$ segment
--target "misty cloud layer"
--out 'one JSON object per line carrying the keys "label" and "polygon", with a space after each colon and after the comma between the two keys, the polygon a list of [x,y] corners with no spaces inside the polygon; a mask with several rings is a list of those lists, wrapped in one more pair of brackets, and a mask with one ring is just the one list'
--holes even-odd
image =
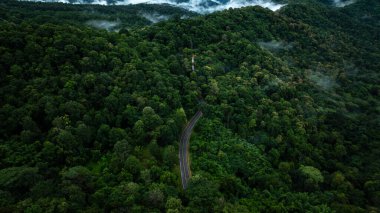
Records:
{"label": "misty cloud layer", "polygon": [[[258,5],[269,9],[274,11],[279,9],[285,5],[275,3],[270,0],[226,0],[228,1],[220,0],[190,0],[186,1],[166,0],[117,0],[113,5],[119,5],[138,4],[142,3],[151,4],[168,4],[174,6],[183,8],[192,11],[200,13],[211,13],[213,12],[231,8],[238,8],[248,6],[253,6]],[[93,4],[108,5],[107,0],[23,0],[26,1],[53,2],[70,3],[79,4],[83,4],[88,3]]]}
{"label": "misty cloud layer", "polygon": [[313,83],[317,85],[320,89],[325,90],[331,90],[337,86],[337,84],[335,78],[331,76],[323,74],[319,72],[312,72],[314,73],[309,73],[307,76]]}
{"label": "misty cloud layer", "polygon": [[215,0],[206,1],[202,0],[190,0],[187,2],[180,2],[180,3],[170,0],[128,0],[129,4],[145,3],[160,4],[164,4],[164,3],[179,7],[184,8],[188,10],[200,13],[210,13],[231,8],[238,8],[247,6],[251,6],[258,5],[272,10],[276,10],[280,9],[284,5],[276,4],[270,1],[266,0],[253,0],[249,1],[243,0],[230,0],[225,3]]}
{"label": "misty cloud layer", "polygon": [[108,31],[117,31],[117,27],[121,24],[120,23],[119,21],[115,21],[99,20],[91,20],[86,22],[87,25],[100,29],[104,29]]}
{"label": "misty cloud layer", "polygon": [[168,20],[170,17],[171,16],[161,15],[157,13],[141,13],[140,15],[148,20],[153,23],[156,23],[162,21]]}
{"label": "misty cloud layer", "polygon": [[260,47],[264,49],[266,49],[270,51],[285,50],[292,48],[292,45],[290,44],[285,43],[281,41],[272,41],[268,42],[257,42]]}
{"label": "misty cloud layer", "polygon": [[356,0],[349,0],[343,1],[345,0],[334,0],[334,5],[338,7],[344,7],[348,5],[352,4],[356,2]]}

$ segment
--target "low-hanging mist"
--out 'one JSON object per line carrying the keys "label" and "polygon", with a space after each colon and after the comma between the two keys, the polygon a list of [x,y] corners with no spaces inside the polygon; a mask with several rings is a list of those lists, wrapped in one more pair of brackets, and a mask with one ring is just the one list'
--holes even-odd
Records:
{"label": "low-hanging mist", "polygon": [[90,20],[86,22],[87,25],[100,29],[104,29],[108,31],[117,31],[117,27],[120,25],[120,21],[116,21],[98,20]]}
{"label": "low-hanging mist", "polygon": [[171,17],[166,15],[161,15],[157,13],[141,13],[141,16],[145,18],[150,21],[150,22],[155,23],[162,21],[168,20]]}
{"label": "low-hanging mist", "polygon": [[334,0],[334,5],[338,7],[344,7],[348,5],[352,4],[356,2],[356,0]]}
{"label": "low-hanging mist", "polygon": [[25,0],[23,1],[46,2],[58,2],[62,3],[83,4],[88,4],[111,5],[118,5],[141,4],[143,3],[148,4],[168,4],[174,6],[179,7],[195,12],[204,14],[227,9],[232,8],[238,8],[248,6],[253,6],[258,5],[269,9],[274,11],[279,9],[285,5],[275,3],[270,0],[189,0],[185,1],[171,0]]}

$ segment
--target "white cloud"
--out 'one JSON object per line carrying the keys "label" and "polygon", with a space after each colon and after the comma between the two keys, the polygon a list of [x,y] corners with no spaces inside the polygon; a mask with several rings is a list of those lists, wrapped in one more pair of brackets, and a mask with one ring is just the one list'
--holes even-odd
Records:
{"label": "white cloud", "polygon": [[258,42],[259,46],[262,48],[270,50],[284,50],[291,49],[293,45],[285,43],[281,41],[271,41],[269,42]]}
{"label": "white cloud", "polygon": [[352,4],[356,2],[356,0],[349,0],[345,1],[339,0],[334,0],[334,5],[338,7],[344,7],[348,5]]}
{"label": "white cloud", "polygon": [[283,5],[274,3],[270,1],[262,0],[253,0],[249,1],[243,0],[230,0],[226,3],[222,3],[216,0],[212,0],[208,1],[213,4],[206,5],[209,2],[202,0],[190,0],[187,2],[183,2],[179,3],[172,0],[129,0],[122,2],[117,3],[119,4],[125,4],[126,2],[130,4],[146,3],[151,4],[167,4],[187,9],[188,10],[200,13],[210,13],[230,8],[238,8],[247,6],[251,6],[258,5],[263,7],[268,8],[274,11],[280,9]]}
{"label": "white cloud", "polygon": [[327,91],[332,90],[336,87],[338,86],[334,77],[327,75],[320,73],[322,72],[314,71],[316,72],[311,72],[307,73],[306,77],[310,80],[321,89]]}
{"label": "white cloud", "polygon": [[[231,8],[238,8],[248,6],[253,6],[258,5],[267,8],[274,11],[279,9],[285,5],[275,3],[269,0],[229,0],[225,3],[217,0],[191,0],[184,2],[178,2],[174,0],[119,0],[114,4],[118,5],[139,4],[143,3],[150,4],[167,4],[187,9],[188,10],[200,13],[211,13],[213,12]],[[53,2],[70,3],[69,0],[23,0],[26,1]],[[94,0],[91,4],[107,5],[107,0]],[[74,4],[82,4],[86,2],[85,0],[77,0]]]}
{"label": "white cloud", "polygon": [[153,13],[141,13],[140,15],[145,18],[152,22],[152,23],[156,23],[162,21],[167,20],[171,17],[165,15],[161,15],[155,12]]}
{"label": "white cloud", "polygon": [[87,25],[100,29],[104,29],[108,31],[114,31],[118,30],[115,28],[118,27],[120,25],[120,21],[116,21],[98,20],[91,20],[86,22]]}
{"label": "white cloud", "polygon": [[[70,3],[70,1],[68,0],[20,0],[23,1],[39,2],[43,2],[58,3]],[[92,4],[105,5],[107,5],[107,1],[105,0],[94,0],[90,3]],[[75,0],[75,3],[73,4],[83,4],[88,3],[84,0]]]}

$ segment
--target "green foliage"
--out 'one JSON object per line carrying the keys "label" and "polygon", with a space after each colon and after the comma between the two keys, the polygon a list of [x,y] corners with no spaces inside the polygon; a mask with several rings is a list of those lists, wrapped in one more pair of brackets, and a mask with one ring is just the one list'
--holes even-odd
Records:
{"label": "green foliage", "polygon": [[301,165],[301,168],[300,166],[299,171],[302,173],[300,174],[304,176],[308,179],[314,183],[323,183],[324,179],[321,173],[318,169],[311,166],[307,166]]}
{"label": "green foliage", "polygon": [[[219,209],[219,199],[221,198],[221,194],[218,190],[218,186],[213,182],[201,176],[193,176],[189,185],[189,189],[186,193],[187,196],[190,201],[189,203],[189,207],[195,212],[209,212],[218,211]],[[201,207],[203,208],[198,208]]]}
{"label": "green foliage", "polygon": [[18,190],[27,189],[31,187],[38,179],[38,168],[24,167],[12,167],[0,170],[0,185],[2,189],[7,189],[5,190],[13,189],[17,193]]}
{"label": "green foliage", "polygon": [[[276,12],[258,7],[231,9],[199,17],[179,9],[157,5],[105,6],[34,3],[5,0],[0,5],[0,212],[232,212],[379,212],[380,190],[379,86],[380,52],[379,2],[372,0],[363,0],[343,8],[335,8],[314,0],[303,1],[289,0],[287,6]],[[204,114],[195,127],[190,144],[190,157],[192,176],[187,190],[182,190],[178,159],[178,142],[182,130],[188,119],[200,108]],[[119,33],[96,29],[87,25],[93,20],[119,21]],[[177,18],[152,25],[140,15],[148,11],[167,15],[173,13]],[[191,57],[195,53],[196,69],[191,70]],[[189,19],[181,19],[176,15],[189,15]]]}
{"label": "green foliage", "polygon": [[302,179],[303,179],[305,189],[306,188],[312,188],[310,189],[318,188],[318,184],[322,183],[324,182],[324,178],[320,171],[316,168],[311,166],[307,166],[301,165],[299,169],[298,169],[300,173]]}

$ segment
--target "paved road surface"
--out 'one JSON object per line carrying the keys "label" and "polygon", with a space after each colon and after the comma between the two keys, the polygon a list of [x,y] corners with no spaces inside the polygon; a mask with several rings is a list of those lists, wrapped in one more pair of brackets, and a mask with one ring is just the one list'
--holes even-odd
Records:
{"label": "paved road surface", "polygon": [[193,129],[195,125],[199,119],[203,114],[201,111],[198,111],[191,119],[183,131],[181,137],[179,147],[179,158],[181,174],[182,183],[183,189],[186,189],[189,180],[191,175],[191,172],[189,162],[189,142],[192,132]]}

